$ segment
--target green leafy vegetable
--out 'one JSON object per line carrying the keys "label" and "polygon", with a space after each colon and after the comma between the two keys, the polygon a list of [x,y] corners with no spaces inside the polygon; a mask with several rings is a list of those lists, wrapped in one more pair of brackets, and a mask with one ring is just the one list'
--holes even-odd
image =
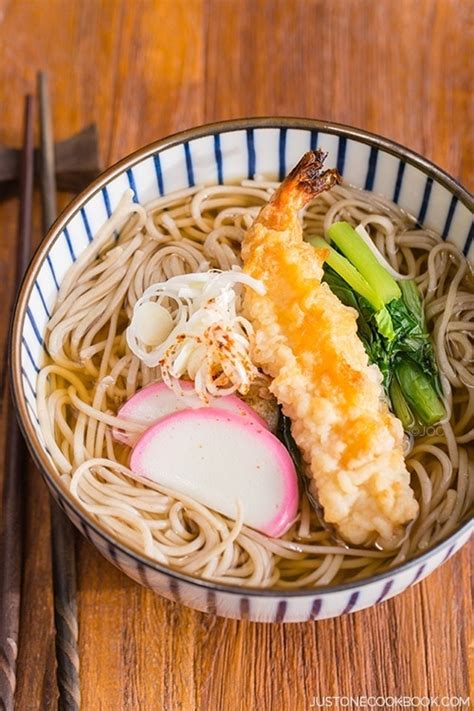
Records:
{"label": "green leafy vegetable", "polygon": [[404,397],[397,379],[396,378],[392,378],[389,390],[390,399],[394,413],[401,421],[405,431],[410,431],[414,429],[416,425],[416,421],[410,408]]}
{"label": "green leafy vegetable", "polygon": [[325,262],[336,273],[358,294],[364,298],[367,302],[375,311],[375,319],[380,333],[389,339],[394,339],[395,333],[390,314],[384,305],[383,301],[356,269],[346,258],[330,246],[325,240],[320,237],[315,236],[309,238],[309,242],[316,248],[324,248],[329,252]]}
{"label": "green leafy vegetable", "polygon": [[384,303],[364,278],[349,261],[335,250],[321,237],[310,237],[309,241],[314,247],[327,249],[329,254],[325,262],[350,285],[354,290],[368,301],[376,311],[383,309]]}
{"label": "green leafy vegetable", "polygon": [[384,307],[379,311],[374,314],[374,318],[378,329],[381,334],[387,339],[392,340],[395,338],[395,332],[392,320],[390,313],[386,307]]}
{"label": "green leafy vegetable", "polygon": [[426,425],[432,425],[440,421],[445,415],[445,410],[437,395],[432,383],[420,366],[413,362],[409,357],[398,362],[395,369],[396,379],[405,398],[416,413],[420,421]]}
{"label": "green leafy vegetable", "polygon": [[291,421],[289,417],[285,416],[280,407],[280,412],[277,431],[277,435],[287,449],[292,459],[298,474],[304,477],[301,466],[301,453],[293,438],[291,431]]}
{"label": "green leafy vegetable", "polygon": [[426,329],[423,306],[415,282],[404,281],[404,289],[410,284],[410,292],[413,298],[415,289],[419,305],[418,310],[413,308],[414,304],[408,307],[403,298],[392,302],[387,307],[390,313],[397,337],[391,345],[392,360],[399,353],[406,354],[421,367],[424,373],[431,378],[436,391],[441,395],[441,389],[435,356],[431,339]]}
{"label": "green leafy vegetable", "polygon": [[[305,492],[307,497],[316,513],[320,512],[320,507],[318,502],[310,488],[310,482],[303,469],[301,453],[296,443],[293,438],[291,431],[291,419],[285,415],[280,406],[280,413],[276,435],[287,449],[292,459],[301,485]],[[321,515],[321,520],[324,526],[324,520]]]}
{"label": "green leafy vegetable", "polygon": [[[366,298],[354,285],[354,280],[345,279],[347,272],[341,269],[341,261],[332,259],[324,264],[324,280],[342,303],[355,309],[358,314],[358,334],[364,346],[370,361],[378,366],[382,374],[384,387],[394,410],[407,431],[415,429],[418,423],[429,425],[439,421],[445,413],[440,397],[442,393],[432,342],[426,328],[426,323],[422,301],[415,282],[408,280],[401,281],[399,285],[400,297],[391,299],[382,309],[376,310],[372,301]],[[321,242],[312,238],[311,242],[323,247]],[[345,259],[334,250],[339,257]]]}
{"label": "green leafy vegetable", "polygon": [[330,239],[355,267],[385,304],[401,297],[400,287],[393,277],[381,266],[374,255],[364,241],[348,222],[336,222],[331,225],[327,232]]}
{"label": "green leafy vegetable", "polygon": [[370,362],[378,365],[384,377],[384,382],[388,387],[390,376],[390,361],[388,347],[387,343],[380,333],[376,324],[374,312],[369,303],[362,297],[356,294],[350,287],[336,272],[326,265],[324,267],[324,280],[342,303],[355,309],[358,313],[357,323],[359,336],[369,357]]}
{"label": "green leafy vegetable", "polygon": [[423,331],[426,332],[426,326],[424,310],[418,289],[414,281],[410,279],[404,279],[399,282],[399,286],[401,290],[404,304],[407,308],[408,312],[412,314]]}

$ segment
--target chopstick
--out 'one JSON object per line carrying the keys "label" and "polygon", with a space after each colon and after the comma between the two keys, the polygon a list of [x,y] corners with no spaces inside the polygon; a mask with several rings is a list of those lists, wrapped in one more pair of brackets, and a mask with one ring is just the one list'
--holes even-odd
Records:
{"label": "chopstick", "polygon": [[[59,697],[58,709],[66,711],[73,711],[80,708],[79,664],[76,589],[75,545],[74,532],[72,525],[64,515],[55,502],[51,502],[51,523],[54,611],[56,634],[55,642],[56,646],[57,678]],[[47,76],[40,71],[38,78],[39,111],[40,125],[40,180],[42,199],[42,224],[44,233],[48,230],[57,216],[54,146],[53,139],[51,109]]]}
{"label": "chopstick", "polygon": [[42,204],[42,225],[44,234],[50,228],[57,216],[55,161],[53,137],[51,107],[49,95],[49,82],[46,74],[39,72],[37,79],[39,106],[40,142],[40,165],[39,169]]}
{"label": "chopstick", "polygon": [[[5,477],[3,489],[2,528],[0,539],[0,708],[8,710],[13,709],[16,680],[16,670],[19,638],[24,537],[27,453],[16,418],[10,393],[8,400],[6,443]],[[16,294],[29,261],[31,249],[33,180],[34,172],[34,145],[33,140],[34,98],[28,94],[25,98],[23,134],[23,144],[21,156],[20,189],[17,252],[14,288]]]}

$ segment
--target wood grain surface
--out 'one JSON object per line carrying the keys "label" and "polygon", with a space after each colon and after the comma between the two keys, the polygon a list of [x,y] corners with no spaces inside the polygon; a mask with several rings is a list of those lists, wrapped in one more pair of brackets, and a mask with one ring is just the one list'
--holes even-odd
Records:
{"label": "wood grain surface", "polygon": [[[34,90],[37,69],[50,72],[56,139],[63,139],[93,120],[98,123],[103,163],[108,165],[147,142],[205,121],[252,115],[299,115],[349,123],[391,137],[428,157],[473,189],[473,1],[465,0],[0,0],[0,142],[19,146],[23,94]],[[469,553],[467,547],[429,578],[398,597],[372,609],[334,620],[284,626],[228,621],[198,613],[159,598],[122,575],[78,535],[78,592],[83,709],[87,711],[147,710],[303,710],[314,706],[314,696],[469,696],[468,651],[472,640]],[[30,470],[17,698],[17,709],[56,709],[48,494],[36,470]],[[16,200],[0,204],[0,353],[4,353],[12,301]],[[36,195],[35,238],[40,239],[39,201]],[[3,398],[2,439],[7,415]]]}

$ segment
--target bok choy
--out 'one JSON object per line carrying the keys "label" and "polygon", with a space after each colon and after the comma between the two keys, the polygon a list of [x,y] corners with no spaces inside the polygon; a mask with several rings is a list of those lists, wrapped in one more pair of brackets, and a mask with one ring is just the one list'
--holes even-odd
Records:
{"label": "bok choy", "polygon": [[318,248],[325,247],[329,253],[324,265],[324,280],[342,303],[355,309],[358,314],[358,334],[364,346],[370,361],[378,366],[382,374],[384,387],[394,412],[401,421],[406,431],[414,431],[421,425],[432,425],[441,420],[445,415],[438,371],[432,343],[427,330],[422,300],[415,282],[407,279],[397,282],[379,262],[359,234],[348,223],[341,222],[332,224],[327,233],[334,246],[319,237],[310,237],[309,242]]}
{"label": "bok choy", "polygon": [[393,277],[381,266],[372,252],[350,224],[346,222],[335,222],[328,228],[328,235],[331,240],[360,273],[380,297],[384,304],[401,297],[400,287]]}

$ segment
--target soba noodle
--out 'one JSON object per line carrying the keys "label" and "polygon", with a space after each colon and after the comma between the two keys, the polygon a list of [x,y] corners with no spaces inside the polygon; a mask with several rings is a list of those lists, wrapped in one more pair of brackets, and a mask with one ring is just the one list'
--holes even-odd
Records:
{"label": "soba noodle", "polygon": [[435,344],[449,416],[437,426],[418,433],[406,458],[420,507],[419,517],[408,527],[404,541],[397,551],[355,549],[338,544],[320,522],[303,493],[297,521],[282,539],[271,539],[244,526],[241,511],[234,522],[188,498],[150,482],[145,486],[127,468],[129,449],[112,438],[111,427],[118,427],[130,433],[141,428],[116,416],[120,404],[142,387],[161,378],[158,368],[148,368],[129,351],[124,334],[135,304],[148,286],[176,275],[215,267],[226,270],[240,263],[239,246],[245,232],[278,183],[248,179],[239,185],[189,188],[155,200],[144,207],[132,201],[132,191],[125,193],[113,215],[70,269],[62,284],[46,337],[49,359],[38,375],[38,415],[47,446],[62,479],[80,503],[111,535],[157,562],[189,574],[224,583],[259,587],[304,588],[359,579],[400,563],[446,537],[468,513],[473,500],[472,451],[468,449],[474,438],[474,374],[472,370],[472,340],[474,328],[474,297],[471,272],[463,255],[431,230],[418,227],[400,208],[381,197],[342,185],[318,197],[303,213],[305,234],[320,234],[333,222],[341,219],[364,226],[394,271],[415,279],[424,297],[427,321]]}

